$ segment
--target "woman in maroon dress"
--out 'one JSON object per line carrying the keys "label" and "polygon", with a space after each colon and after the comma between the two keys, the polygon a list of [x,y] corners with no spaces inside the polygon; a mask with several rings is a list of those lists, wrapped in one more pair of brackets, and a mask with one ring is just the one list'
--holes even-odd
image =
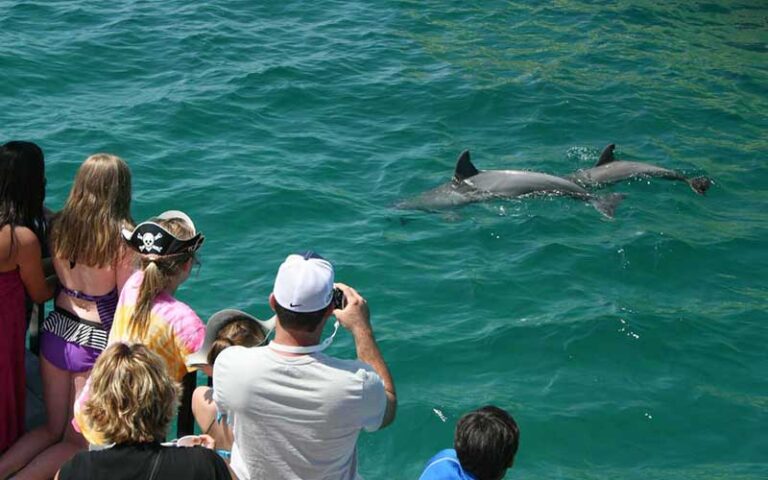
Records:
{"label": "woman in maroon dress", "polygon": [[53,285],[46,281],[41,258],[41,244],[36,231],[42,225],[45,184],[43,151],[36,145],[29,142],[12,141],[0,146],[0,453],[8,449],[23,433],[25,418],[25,332],[26,326],[25,291],[34,302],[43,302],[53,297]]}

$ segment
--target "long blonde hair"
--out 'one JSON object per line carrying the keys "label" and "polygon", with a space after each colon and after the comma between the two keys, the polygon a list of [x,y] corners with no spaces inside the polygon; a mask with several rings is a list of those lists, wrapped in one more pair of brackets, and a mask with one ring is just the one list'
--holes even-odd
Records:
{"label": "long blonde hair", "polygon": [[131,190],[131,173],[126,163],[118,156],[101,153],[88,157],[79,169],[67,201],[63,209],[54,219],[51,234],[52,253],[55,257],[95,267],[103,267],[114,263],[118,258],[122,248],[121,228],[127,224],[133,224],[130,212]]}
{"label": "long blonde hair", "polygon": [[[150,321],[152,305],[155,299],[164,289],[168,288],[178,275],[182,273],[187,262],[195,257],[193,252],[187,251],[165,256],[149,255],[140,255],[140,264],[144,274],[135,307],[130,324],[130,333],[132,338],[143,338],[147,332]],[[153,221],[180,239],[184,240],[192,237],[194,232],[184,220],[179,218],[155,219]]]}
{"label": "long blonde hair", "polygon": [[144,345],[138,344],[115,343],[107,348],[97,359],[90,377],[90,395],[83,408],[84,417],[90,428],[103,435],[105,440],[110,443],[141,442],[152,442],[161,440],[165,437],[169,425],[175,414],[180,388],[170,377],[164,361]]}

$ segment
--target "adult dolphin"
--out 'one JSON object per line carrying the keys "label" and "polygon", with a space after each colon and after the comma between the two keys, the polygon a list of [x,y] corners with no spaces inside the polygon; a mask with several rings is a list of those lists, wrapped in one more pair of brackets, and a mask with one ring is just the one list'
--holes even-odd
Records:
{"label": "adult dolphin", "polygon": [[469,203],[498,198],[512,198],[536,194],[566,196],[588,202],[601,213],[607,217],[612,218],[616,208],[623,198],[623,194],[594,195],[572,181],[556,176],[538,172],[514,170],[496,170],[480,171],[471,163],[469,150],[466,150],[459,155],[453,177],[451,181],[423,193],[413,198],[398,203],[396,207],[406,209],[415,209],[431,211],[453,207]]}
{"label": "adult dolphin", "polygon": [[616,160],[614,156],[615,144],[610,144],[603,151],[594,167],[587,169],[581,169],[566,177],[584,187],[595,187],[609,184],[632,178],[643,177],[654,177],[666,179],[684,181],[698,194],[704,195],[713,182],[707,177],[700,177],[688,178],[680,172],[641,162],[623,161]]}

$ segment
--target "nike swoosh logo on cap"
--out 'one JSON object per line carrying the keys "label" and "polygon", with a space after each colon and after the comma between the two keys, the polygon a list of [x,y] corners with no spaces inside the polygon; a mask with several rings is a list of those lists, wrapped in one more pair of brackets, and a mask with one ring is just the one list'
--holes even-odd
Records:
{"label": "nike swoosh logo on cap", "polygon": [[295,307],[302,306],[302,304],[296,304],[290,303],[291,308],[292,307]]}

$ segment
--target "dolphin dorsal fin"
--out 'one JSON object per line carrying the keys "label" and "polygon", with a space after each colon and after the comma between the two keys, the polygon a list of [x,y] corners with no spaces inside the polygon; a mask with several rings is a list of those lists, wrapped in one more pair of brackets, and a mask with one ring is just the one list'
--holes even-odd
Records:
{"label": "dolphin dorsal fin", "polygon": [[456,166],[453,178],[454,182],[459,182],[478,174],[479,172],[470,160],[470,154],[469,150],[465,150],[459,155]]}
{"label": "dolphin dorsal fin", "polygon": [[605,147],[595,166],[599,166],[607,164],[612,162],[615,160],[614,155],[615,144],[610,144]]}

